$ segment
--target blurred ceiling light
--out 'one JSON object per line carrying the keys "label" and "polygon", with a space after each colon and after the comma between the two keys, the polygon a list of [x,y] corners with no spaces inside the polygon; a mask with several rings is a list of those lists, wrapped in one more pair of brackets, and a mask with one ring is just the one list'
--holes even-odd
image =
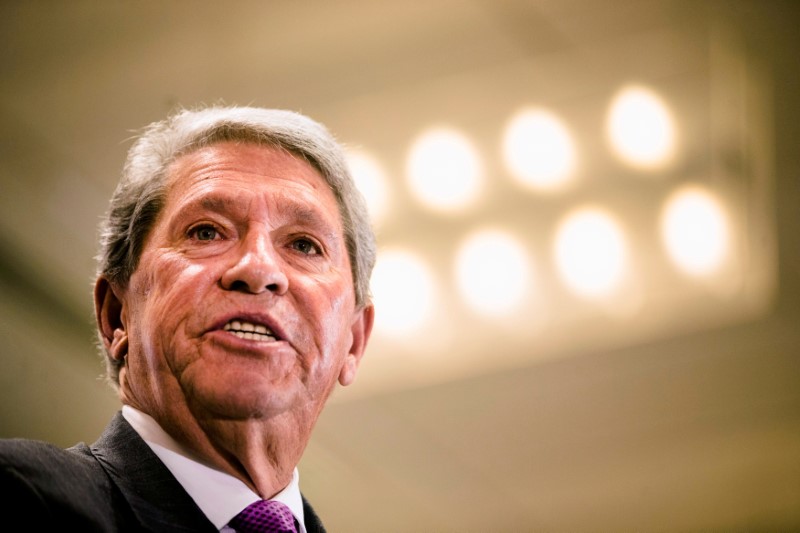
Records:
{"label": "blurred ceiling light", "polygon": [[377,225],[385,218],[388,205],[388,180],[386,174],[376,158],[365,151],[353,149],[347,152],[347,162],[356,185],[364,197],[372,220]]}
{"label": "blurred ceiling light", "polygon": [[675,126],[669,109],[659,96],[649,89],[638,86],[629,86],[618,92],[612,102],[607,121],[607,132],[613,149],[622,160],[635,167],[650,169],[660,167],[667,163],[673,153],[675,142]]}
{"label": "blurred ceiling light", "polygon": [[477,151],[466,137],[458,131],[445,128],[430,129],[421,135],[413,144],[408,159],[408,179],[412,192],[424,205],[437,210],[450,211],[465,207],[474,201],[481,186],[482,170]]}
{"label": "blurred ceiling light", "polygon": [[572,176],[576,162],[574,143],[569,132],[560,119],[548,111],[537,109],[526,109],[514,115],[506,128],[503,143],[503,157],[513,177],[522,184],[534,189],[544,191],[551,191],[562,189]]}
{"label": "blurred ceiling light", "polygon": [[719,201],[709,192],[700,186],[690,185],[676,190],[665,202],[661,216],[661,236],[669,256],[676,266],[688,274],[700,276],[712,273],[720,267],[724,260],[728,250],[729,238],[729,226],[726,214]]}
{"label": "blurred ceiling light", "polygon": [[380,252],[371,279],[371,287],[376,308],[375,328],[379,331],[390,334],[404,334],[419,328],[425,323],[432,309],[434,298],[434,283],[429,269],[421,258],[415,254],[401,249],[389,249]]}
{"label": "blurred ceiling light", "polygon": [[469,306],[481,314],[501,315],[513,310],[523,299],[527,290],[530,265],[522,245],[513,237],[502,231],[485,229],[476,232],[467,237],[461,245],[456,260],[456,277],[459,291]]}
{"label": "blurred ceiling light", "polygon": [[582,207],[568,213],[559,224],[556,235],[554,252],[559,275],[568,287],[579,295],[592,298],[606,296],[618,287],[625,271],[627,258],[627,249],[623,233],[619,225],[612,215],[601,209],[593,207]]}

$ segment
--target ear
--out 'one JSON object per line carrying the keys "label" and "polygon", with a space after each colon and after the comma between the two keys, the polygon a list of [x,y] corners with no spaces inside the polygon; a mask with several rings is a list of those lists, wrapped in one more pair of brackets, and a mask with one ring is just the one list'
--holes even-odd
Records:
{"label": "ear", "polygon": [[371,333],[374,320],[374,306],[370,303],[355,312],[353,321],[351,326],[352,342],[350,350],[346,357],[339,376],[339,383],[343,386],[349,385],[354,381],[361,359],[364,355],[369,337]]}
{"label": "ear", "polygon": [[111,358],[120,361],[128,354],[128,336],[126,328],[127,317],[124,302],[124,292],[117,288],[102,275],[95,281],[94,293],[95,315],[100,336],[106,350]]}

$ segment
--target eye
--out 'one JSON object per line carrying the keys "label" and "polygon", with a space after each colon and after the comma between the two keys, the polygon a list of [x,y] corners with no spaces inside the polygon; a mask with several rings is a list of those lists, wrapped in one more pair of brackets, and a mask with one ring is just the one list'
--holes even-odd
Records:
{"label": "eye", "polygon": [[200,241],[211,241],[216,239],[219,237],[219,233],[215,227],[208,225],[202,225],[192,228],[189,232],[189,236],[195,238]]}
{"label": "eye", "polygon": [[291,241],[291,248],[305,255],[317,255],[321,253],[321,248],[315,243],[311,240],[306,238],[299,238]]}

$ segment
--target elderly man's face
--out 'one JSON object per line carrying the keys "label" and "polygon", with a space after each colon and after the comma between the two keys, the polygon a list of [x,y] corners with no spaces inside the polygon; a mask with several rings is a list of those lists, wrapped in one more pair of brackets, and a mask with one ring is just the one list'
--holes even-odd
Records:
{"label": "elderly man's face", "polygon": [[279,149],[248,144],[219,143],[181,157],[171,166],[166,202],[144,246],[138,266],[120,300],[119,326],[112,344],[112,354],[129,353],[121,375],[122,391],[129,403],[172,425],[186,417],[240,420],[274,416],[289,412],[305,413],[312,423],[337,381],[345,385],[353,380],[372,325],[372,307],[356,308],[350,264],[337,203],[327,183],[311,165]]}

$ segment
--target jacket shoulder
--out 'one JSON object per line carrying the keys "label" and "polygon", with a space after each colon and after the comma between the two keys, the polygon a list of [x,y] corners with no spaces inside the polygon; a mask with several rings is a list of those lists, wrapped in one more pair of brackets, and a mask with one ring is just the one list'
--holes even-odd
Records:
{"label": "jacket shoulder", "polygon": [[0,487],[5,495],[5,506],[19,516],[35,516],[38,525],[62,529],[66,526],[73,526],[82,531],[111,531],[120,529],[116,523],[120,512],[125,506],[118,491],[85,444],[81,443],[68,449],[63,449],[46,442],[24,439],[0,439]]}

